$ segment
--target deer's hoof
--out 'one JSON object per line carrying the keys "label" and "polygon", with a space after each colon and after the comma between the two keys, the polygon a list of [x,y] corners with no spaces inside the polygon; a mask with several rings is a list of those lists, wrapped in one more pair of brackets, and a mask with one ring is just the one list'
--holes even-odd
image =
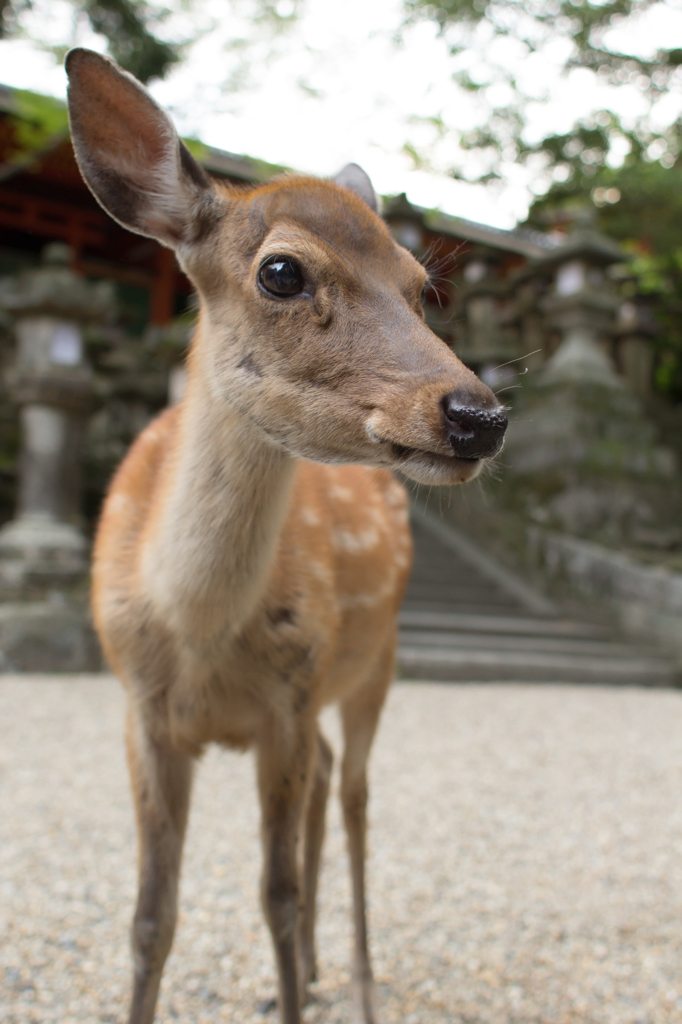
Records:
{"label": "deer's hoof", "polygon": [[257,1005],[256,1012],[264,1016],[276,1011],[278,1003],[276,997],[271,997],[263,1000]]}

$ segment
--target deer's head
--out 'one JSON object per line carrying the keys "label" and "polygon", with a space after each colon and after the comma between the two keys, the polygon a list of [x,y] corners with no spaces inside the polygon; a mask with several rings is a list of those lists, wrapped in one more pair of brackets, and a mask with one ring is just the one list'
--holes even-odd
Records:
{"label": "deer's head", "polygon": [[353,462],[398,469],[419,482],[447,484],[470,480],[502,446],[507,416],[492,393],[425,324],[420,300],[428,277],[423,267],[393,239],[378,214],[370,181],[352,164],[334,181],[287,175],[254,189],[231,189],[212,182],[179,139],[169,118],[137,81],[105,57],[77,48],[66,57],[72,137],[82,174],[98,201],[122,226],[170,246],[200,294],[201,319],[191,358],[191,376],[200,376],[212,395],[238,409],[261,435],[292,454],[326,462]]}

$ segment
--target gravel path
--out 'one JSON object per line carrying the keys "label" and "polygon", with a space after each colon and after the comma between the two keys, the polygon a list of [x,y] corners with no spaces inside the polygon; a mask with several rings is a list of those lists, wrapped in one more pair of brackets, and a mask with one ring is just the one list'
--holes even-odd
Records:
{"label": "gravel path", "polygon": [[[370,884],[373,947],[384,1024],[679,1024],[682,1009],[682,692],[620,689],[399,683],[391,693],[372,765]],[[16,1024],[122,1022],[129,981],[127,934],[134,892],[134,836],[121,737],[124,701],[111,677],[4,677],[0,677],[0,1021]],[[270,950],[257,902],[259,859],[252,762],[249,757],[212,749],[199,769],[183,877],[182,914],[162,993],[158,1022],[276,1022],[257,1013],[258,1004],[275,990]],[[342,828],[334,800],[323,865],[319,936],[321,977],[315,1002],[304,1012],[307,1024],[348,1024],[349,900]],[[329,714],[325,731],[337,743],[336,720]]]}

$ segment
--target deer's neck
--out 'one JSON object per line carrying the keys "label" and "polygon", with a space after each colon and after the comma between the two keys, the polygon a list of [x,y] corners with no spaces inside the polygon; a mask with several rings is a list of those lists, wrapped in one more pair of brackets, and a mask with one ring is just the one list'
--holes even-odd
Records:
{"label": "deer's neck", "polygon": [[188,640],[220,642],[230,638],[250,616],[263,595],[289,505],[296,461],[267,443],[244,416],[213,395],[200,379],[192,381],[181,414],[181,427],[164,485],[161,504],[153,518],[145,547],[143,570],[153,603]]}

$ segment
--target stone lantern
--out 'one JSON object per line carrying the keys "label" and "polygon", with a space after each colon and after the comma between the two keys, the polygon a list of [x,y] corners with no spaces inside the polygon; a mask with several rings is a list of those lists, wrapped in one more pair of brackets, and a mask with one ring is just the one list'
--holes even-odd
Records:
{"label": "stone lantern", "polygon": [[625,378],[619,375],[611,358],[615,325],[622,301],[604,274],[605,268],[624,258],[618,246],[599,234],[584,217],[565,243],[534,263],[536,271],[552,275],[552,292],[540,303],[549,326],[559,333],[561,343],[537,374],[530,375],[515,394],[505,450],[509,478],[531,517],[539,523],[609,543],[639,543],[644,537],[663,536],[679,512],[682,497],[675,483],[675,460],[671,453],[659,446],[653,424],[648,421],[637,397]]}
{"label": "stone lantern", "polygon": [[167,401],[170,406],[177,404],[184,398],[187,389],[188,373],[186,363],[192,337],[196,329],[196,316],[192,313],[181,315],[163,326],[155,325],[149,328],[145,336],[145,346],[156,352],[168,367]]}
{"label": "stone lantern", "polygon": [[20,408],[21,451],[19,465],[18,500],[15,518],[0,530],[0,587],[6,592],[26,593],[73,584],[86,571],[88,543],[81,529],[79,513],[81,442],[85,421],[93,406],[94,386],[92,372],[84,355],[83,328],[90,323],[101,322],[113,309],[113,294],[108,283],[91,284],[70,270],[70,247],[55,242],[44,248],[41,267],[0,280],[0,306],[14,317],[17,347],[16,360],[9,379],[10,392]]}
{"label": "stone lantern", "polygon": [[511,358],[516,352],[509,342],[508,333],[501,322],[501,304],[506,292],[505,287],[498,274],[497,265],[500,261],[500,254],[485,246],[479,245],[469,251],[463,271],[463,283],[460,287],[459,301],[464,310],[465,330],[465,340],[458,350],[458,354],[492,386],[500,382],[491,369],[492,365],[501,363]]}
{"label": "stone lantern", "polygon": [[593,228],[591,215],[585,211],[576,221],[576,227],[564,243],[536,262],[535,267],[538,272],[554,271],[553,289],[542,305],[549,322],[560,333],[561,343],[544,367],[543,378],[546,382],[583,381],[617,388],[622,386],[608,351],[608,341],[621,301],[608,287],[604,272],[609,265],[624,261],[625,255],[620,248]]}
{"label": "stone lantern", "polygon": [[653,390],[654,362],[654,352],[652,343],[659,332],[650,303],[644,297],[636,296],[622,303],[613,331],[618,367],[628,386],[639,398],[645,401],[651,398]]}

